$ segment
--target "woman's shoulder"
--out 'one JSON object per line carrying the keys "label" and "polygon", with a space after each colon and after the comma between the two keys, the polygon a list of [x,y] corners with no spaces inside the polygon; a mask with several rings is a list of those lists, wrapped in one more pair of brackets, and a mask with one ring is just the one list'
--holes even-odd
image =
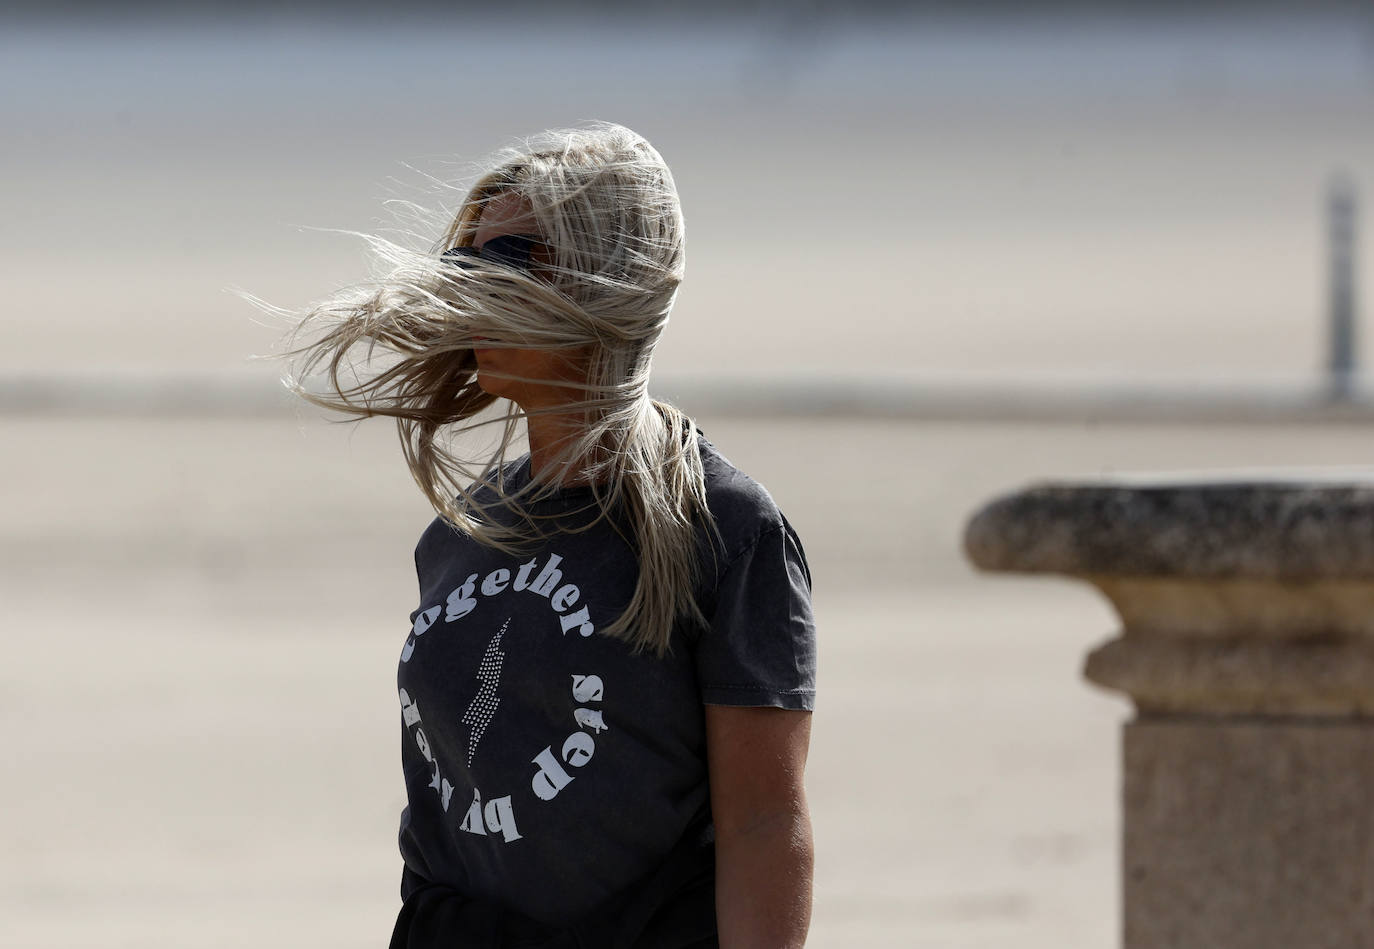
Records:
{"label": "woman's shoulder", "polygon": [[736,466],[703,436],[699,442],[703,467],[708,510],[713,518],[718,547],[728,560],[753,544],[761,537],[777,530],[790,530],[790,526],[772,496],[764,486]]}
{"label": "woman's shoulder", "polygon": [[[697,603],[710,621],[717,647],[754,656],[775,648],[787,654],[783,667],[798,669],[799,657],[813,649],[805,641],[814,634],[809,605],[811,577],[802,543],[766,487],[740,470],[703,438],[701,448],[708,504],[715,525],[703,531],[700,584]],[[736,683],[747,681],[732,659],[719,669],[717,682]],[[724,692],[717,693],[722,704],[754,704],[753,699],[738,703],[739,693],[733,693],[728,702]],[[772,700],[757,704],[778,704]]]}

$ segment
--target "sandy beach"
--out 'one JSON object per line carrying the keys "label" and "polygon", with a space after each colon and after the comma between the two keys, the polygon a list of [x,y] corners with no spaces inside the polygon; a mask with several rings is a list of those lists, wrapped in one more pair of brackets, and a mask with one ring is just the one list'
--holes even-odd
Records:
{"label": "sandy beach", "polygon": [[[728,21],[509,21],[499,17],[370,21],[138,19],[103,25],[17,25],[0,33],[0,82],[23,93],[0,101],[0,123],[18,130],[0,157],[6,197],[4,327],[13,344],[0,349],[0,372],[124,367],[134,371],[237,369],[278,342],[281,326],[258,326],[233,288],[294,308],[370,275],[361,231],[428,248],[461,184],[490,150],[544,128],[600,118],[622,122],[650,137],[675,170],[691,237],[687,279],[657,363],[661,373],[960,373],[1214,376],[1310,373],[1324,358],[1326,188],[1337,174],[1368,190],[1374,158],[1369,20],[1356,15],[981,19],[824,17],[797,35],[759,14]],[[1374,282],[1374,258],[1366,241],[1356,265],[1364,286]],[[476,77],[501,76],[500,96],[477,95]]]}
{"label": "sandy beach", "polygon": [[[1338,11],[1309,17],[1097,18],[776,22],[765,15],[633,25],[403,17],[381,21],[128,19],[0,23],[0,122],[10,131],[0,164],[7,213],[0,229],[0,379],[122,378],[106,415],[37,415],[0,403],[0,675],[0,945],[32,949],[381,946],[398,908],[397,815],[402,805],[394,669],[415,598],[411,548],[429,516],[385,424],[327,425],[309,410],[248,418],[130,412],[116,402],[147,378],[274,373],[251,359],[278,348],[284,324],[264,320],[235,290],[293,308],[369,275],[359,231],[426,246],[437,230],[403,202],[450,208],[471,161],[518,135],[598,117],[627,123],[653,139],[675,169],[691,233],[687,281],[655,364],[663,379],[942,379],[1248,380],[1308,378],[1323,364],[1324,198],[1333,174],[1369,190],[1374,160],[1370,18]],[[769,487],[804,539],[815,578],[822,670],[809,776],[818,854],[813,947],[1055,948],[1117,944],[1117,731],[1129,707],[1080,680],[1083,654],[1116,630],[1106,602],[1070,581],[974,576],[959,554],[962,523],[986,499],[1034,480],[1138,472],[1374,466],[1371,431],[1354,425],[931,422],[750,418],[742,406],[699,421],[726,455]],[[1354,265],[1364,287],[1374,276],[1369,240]]]}

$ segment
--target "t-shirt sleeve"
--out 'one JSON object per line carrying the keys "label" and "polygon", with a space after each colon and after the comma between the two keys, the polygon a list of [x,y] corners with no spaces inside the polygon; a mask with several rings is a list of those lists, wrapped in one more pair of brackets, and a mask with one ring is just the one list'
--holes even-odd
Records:
{"label": "t-shirt sleeve", "polygon": [[816,665],[816,633],[811,604],[811,579],[800,542],[786,521],[765,531],[723,568],[717,585],[714,609],[707,617],[710,623],[696,644],[696,668],[704,703],[731,706],[768,706],[798,710],[814,709]]}

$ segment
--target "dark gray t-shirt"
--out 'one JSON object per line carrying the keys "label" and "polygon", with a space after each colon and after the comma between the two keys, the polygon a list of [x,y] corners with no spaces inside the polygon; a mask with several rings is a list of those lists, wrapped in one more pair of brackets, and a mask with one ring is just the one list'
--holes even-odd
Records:
{"label": "dark gray t-shirt", "polygon": [[[478,544],[436,519],[415,549],[421,597],[402,653],[398,677],[403,727],[403,766],[408,799],[399,830],[402,855],[410,873],[557,925],[579,919],[654,868],[709,809],[702,703],[811,710],[814,701],[815,639],[807,564],[798,539],[767,493],[702,441],[708,503],[720,535],[706,545],[698,600],[710,628],[677,630],[669,656],[634,655],[624,642],[598,634],[629,603],[638,573],[634,555],[609,521],[582,532],[552,532],[538,547],[515,556]],[[585,519],[591,491],[573,488],[531,506],[532,514]],[[504,474],[512,488],[528,480],[527,460]]]}

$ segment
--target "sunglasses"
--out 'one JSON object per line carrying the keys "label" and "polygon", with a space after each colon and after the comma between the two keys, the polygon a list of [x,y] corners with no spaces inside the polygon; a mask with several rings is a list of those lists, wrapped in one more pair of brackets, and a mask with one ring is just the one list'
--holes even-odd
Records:
{"label": "sunglasses", "polygon": [[466,258],[478,258],[491,262],[528,271],[531,267],[531,257],[534,251],[544,247],[541,237],[534,235],[513,235],[494,236],[479,247],[467,246],[456,246],[444,252],[440,258],[462,267]]}

